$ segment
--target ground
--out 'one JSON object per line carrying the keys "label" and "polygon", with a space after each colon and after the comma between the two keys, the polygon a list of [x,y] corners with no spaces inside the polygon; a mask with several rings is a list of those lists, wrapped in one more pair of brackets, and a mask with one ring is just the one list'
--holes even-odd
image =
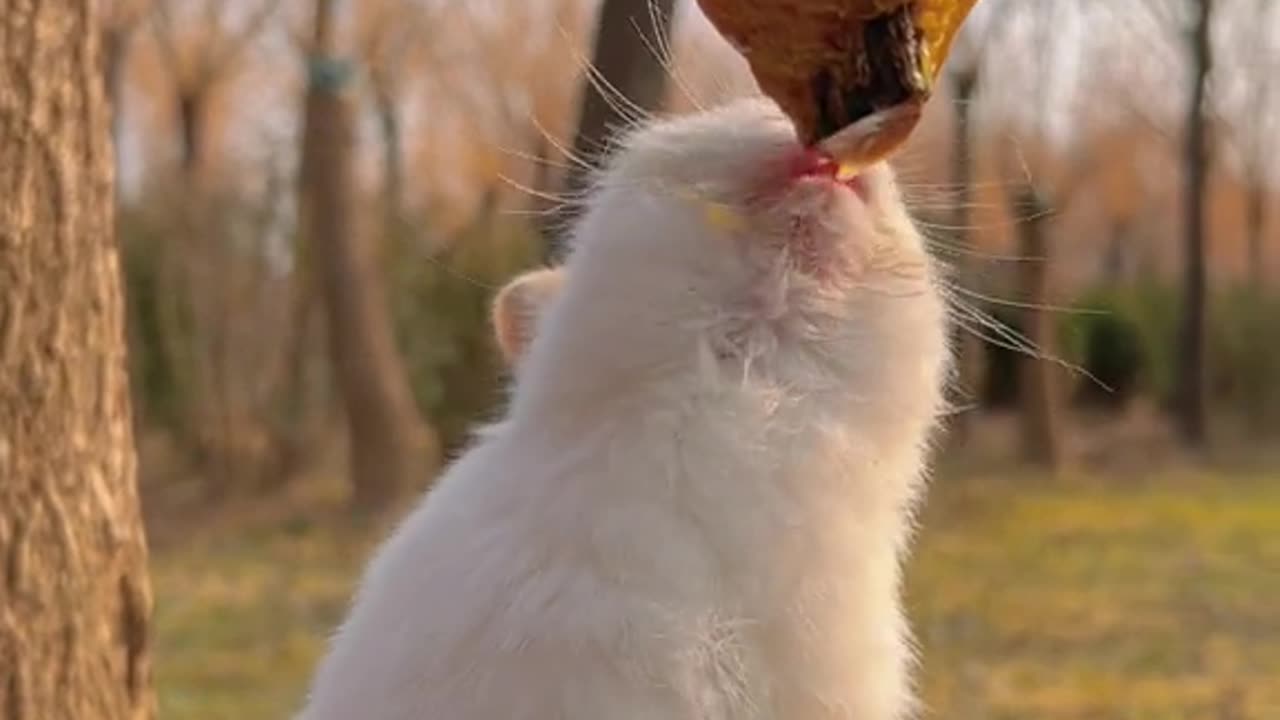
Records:
{"label": "ground", "polygon": [[[1058,478],[971,469],[937,476],[909,573],[909,609],[922,646],[922,686],[929,717],[963,720],[1236,720],[1280,718],[1280,473],[1252,470],[1137,469],[1124,476],[1072,472]],[[156,671],[162,716],[169,720],[286,719],[297,709],[318,653],[348,600],[355,574],[381,530],[353,528],[338,511],[334,496],[318,492],[285,513],[258,512],[173,534],[156,548],[153,560],[157,605]]]}
{"label": "ground", "polygon": [[1131,483],[977,481],[944,489],[924,519],[921,543],[910,568],[910,607],[922,642],[925,696],[935,717],[964,719],[1142,720],[1280,717],[1280,533],[1280,484],[1273,478],[1186,473],[1164,475]]}

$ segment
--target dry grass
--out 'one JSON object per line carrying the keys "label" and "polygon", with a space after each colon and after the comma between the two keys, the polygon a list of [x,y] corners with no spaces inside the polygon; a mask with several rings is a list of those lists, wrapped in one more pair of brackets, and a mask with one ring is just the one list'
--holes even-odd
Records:
{"label": "dry grass", "polygon": [[1190,473],[1167,473],[1157,477],[1105,484],[1067,479],[1048,484],[1029,478],[960,483],[939,489],[926,516],[922,542],[911,569],[910,600],[924,652],[926,696],[937,717],[969,719],[1040,718],[1058,720],[1241,718],[1280,718],[1280,534],[1280,483],[1273,477],[1219,477]]}
{"label": "dry grass", "polygon": [[[909,604],[924,650],[923,690],[933,717],[960,720],[1172,720],[1280,717],[1280,478],[1259,474],[1216,474],[1162,470],[1158,476],[1091,481],[1071,477],[1050,482],[1037,477],[939,478],[910,571]],[[287,717],[296,709],[324,639],[345,606],[356,573],[377,532],[343,527],[332,493],[290,502],[274,512],[258,506],[239,524],[225,516],[217,523],[158,549],[154,559],[158,625],[157,672],[163,717],[172,720]]]}

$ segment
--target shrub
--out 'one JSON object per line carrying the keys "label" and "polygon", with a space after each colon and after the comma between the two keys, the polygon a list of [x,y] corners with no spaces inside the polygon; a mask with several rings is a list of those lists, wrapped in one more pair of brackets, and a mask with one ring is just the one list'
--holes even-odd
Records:
{"label": "shrub", "polygon": [[184,408],[190,399],[183,366],[183,358],[174,356],[176,349],[189,346],[193,327],[190,308],[182,299],[165,294],[160,261],[163,244],[172,236],[171,225],[165,218],[156,218],[137,208],[125,206],[119,209],[118,230],[129,339],[128,359],[133,407],[142,421],[173,430],[182,423]]}
{"label": "shrub", "polygon": [[1209,388],[1213,398],[1233,413],[1258,426],[1271,425],[1280,420],[1280,297],[1259,292],[1249,288],[1234,288],[1221,294],[1211,308],[1208,329],[1209,357]]}
{"label": "shrub", "polygon": [[1074,386],[1074,399],[1086,405],[1118,409],[1127,406],[1138,392],[1148,365],[1147,359],[1149,350],[1144,345],[1142,329],[1130,305],[1110,294],[1098,292],[1081,299],[1070,312],[1064,314],[1060,325],[1062,338],[1060,345],[1062,357],[1080,368],[1083,372],[1077,374]]}
{"label": "shrub", "polygon": [[[1111,402],[1124,402],[1138,391],[1169,407],[1175,395],[1178,358],[1178,326],[1182,303],[1177,289],[1166,284],[1146,282],[1123,288],[1094,290],[1081,296],[1073,305],[1089,313],[1068,315],[1063,320],[1064,354],[1117,392]],[[1210,404],[1259,423],[1274,423],[1280,420],[1280,332],[1280,297],[1244,288],[1233,288],[1215,294],[1210,302],[1206,342]],[[1082,380],[1077,395],[1088,402],[1107,401]]]}
{"label": "shrub", "polygon": [[415,395],[425,416],[436,427],[446,448],[457,448],[477,420],[483,420],[502,399],[503,368],[489,325],[489,307],[496,290],[511,277],[536,262],[541,241],[528,224],[493,213],[482,217],[450,240],[447,250],[432,252],[412,243],[399,244],[412,254],[393,263],[393,307],[398,338],[408,366]]}
{"label": "shrub", "polygon": [[1072,305],[1075,312],[1064,313],[1061,327],[1063,356],[1094,377],[1079,376],[1075,385],[1075,398],[1083,403],[1115,408],[1123,407],[1140,393],[1167,405],[1174,395],[1176,366],[1175,357],[1177,320],[1179,309],[1177,294],[1165,285],[1153,282],[1141,282],[1122,288],[1097,288],[1082,294]]}

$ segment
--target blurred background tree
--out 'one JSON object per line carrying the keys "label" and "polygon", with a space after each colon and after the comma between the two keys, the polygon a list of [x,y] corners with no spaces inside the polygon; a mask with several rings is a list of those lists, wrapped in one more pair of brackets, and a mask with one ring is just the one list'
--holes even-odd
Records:
{"label": "blurred background tree", "polygon": [[355,138],[351,100],[342,93],[351,69],[334,51],[335,0],[316,0],[314,35],[307,60],[308,84],[304,116],[300,226],[313,242],[312,264],[326,309],[327,331],[335,378],[342,395],[350,447],[350,480],[355,504],[362,509],[384,510],[420,488],[439,463],[438,438],[423,422],[413,396],[384,300],[384,286],[375,255],[364,241],[355,208],[354,164]]}
{"label": "blurred background tree", "polygon": [[[519,271],[553,259],[583,197],[586,178],[624,129],[646,116],[682,113],[755,91],[744,62],[711,28],[692,2],[671,0],[105,0],[96,8],[101,65],[117,143],[117,224],[127,305],[129,361],[144,504],[171,592],[171,655],[229,636],[223,626],[172,633],[194,615],[181,601],[198,586],[232,607],[245,594],[279,610],[255,634],[329,617],[336,602],[283,597],[323,583],[281,572],[348,557],[341,530],[353,507],[393,509],[425,487],[479,424],[500,416],[506,381],[487,326],[487,306],[498,286]],[[943,468],[979,466],[1021,481],[1023,465],[1106,477],[1120,466],[1127,481],[1192,449],[1201,459],[1247,457],[1275,446],[1280,429],[1280,253],[1274,216],[1280,161],[1280,12],[1273,0],[982,0],[961,37],[937,101],[910,146],[895,160],[904,194],[947,274],[962,357],[954,435],[940,455]],[[969,642],[1017,613],[955,625],[977,603],[968,588],[945,606],[928,642]],[[1197,498],[1159,496],[1146,510],[1106,515],[1121,526],[1136,514],[1192,524],[1214,513]],[[223,567],[191,535],[205,525],[249,548]],[[1075,514],[1093,495],[1056,498],[1063,537],[1082,538],[1095,520]],[[235,588],[216,586],[217,576],[257,567],[264,536],[277,563]],[[237,657],[224,668],[194,657],[192,678],[260,671]],[[273,649],[263,667],[310,652],[294,638]],[[166,694],[177,717],[194,695]],[[275,715],[221,708],[206,717]],[[260,517],[264,535],[234,531]],[[294,538],[323,538],[318,551]],[[990,544],[1006,555],[1021,543]],[[966,514],[956,527],[979,532]]]}
{"label": "blurred background tree", "polygon": [[[328,49],[317,47],[313,11],[265,0],[207,3],[115,1],[101,9],[104,63],[122,149],[120,211],[140,435],[168,449],[204,498],[285,487],[331,459],[317,448],[358,455],[355,436],[379,423],[350,422],[352,366],[366,358],[322,330],[336,322],[333,291],[369,299],[350,328],[383,358],[366,377],[392,418],[413,432],[368,429],[370,437],[423,437],[414,480],[391,483],[420,488],[476,420],[490,416],[501,399],[500,370],[484,325],[486,299],[507,276],[550,256],[581,201],[585,178],[619,132],[651,113],[676,113],[754,91],[743,62],[689,3],[567,0],[388,0],[332,4]],[[1273,424],[1275,354],[1259,329],[1269,319],[1268,278],[1276,273],[1274,228],[1266,216],[1277,179],[1269,144],[1278,101],[1267,72],[1280,54],[1268,29],[1280,15],[1258,0],[1218,0],[1206,14],[1198,0],[1019,4],[986,0],[961,36],[940,101],[898,164],[907,193],[949,274],[962,354],[954,448],[968,446],[972,430],[1018,407],[1020,458],[1050,466],[1070,459],[1080,403],[1121,417],[1150,406],[1191,446],[1200,445],[1198,426],[1245,418],[1258,433]],[[331,114],[350,116],[332,129],[351,143],[307,142]],[[367,266],[354,284],[320,271]],[[332,161],[347,180],[322,184]],[[301,115],[281,98],[307,96]],[[1218,70],[1203,65],[1201,49],[1218,58]]]}
{"label": "blurred background tree", "polygon": [[1191,91],[1187,109],[1185,177],[1185,237],[1182,323],[1179,336],[1178,394],[1178,426],[1184,441],[1194,446],[1202,445],[1207,439],[1206,355],[1207,285],[1206,231],[1207,189],[1208,175],[1212,159],[1208,136],[1211,111],[1208,98],[1210,76],[1213,70],[1212,28],[1216,0],[1194,0],[1190,30],[1187,34]]}
{"label": "blurred background tree", "polygon": [[[656,112],[664,98],[671,60],[667,39],[670,35],[674,0],[602,0],[600,7],[588,79],[583,91],[572,148],[572,157],[579,159],[569,167],[564,193],[569,197],[579,196],[588,186],[591,171],[610,150],[613,138]],[[573,220],[576,204],[564,204],[559,215],[558,232],[548,237],[548,259],[558,259],[562,250],[562,235]]]}

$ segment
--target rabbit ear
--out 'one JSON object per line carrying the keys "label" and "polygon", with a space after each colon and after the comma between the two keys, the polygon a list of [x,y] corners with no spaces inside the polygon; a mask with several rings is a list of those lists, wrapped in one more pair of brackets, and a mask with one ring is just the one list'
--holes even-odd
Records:
{"label": "rabbit ear", "polygon": [[535,336],[537,323],[549,302],[558,294],[563,282],[563,270],[559,268],[547,268],[528,272],[515,278],[499,291],[492,304],[491,319],[497,344],[505,362],[510,369],[518,364]]}

